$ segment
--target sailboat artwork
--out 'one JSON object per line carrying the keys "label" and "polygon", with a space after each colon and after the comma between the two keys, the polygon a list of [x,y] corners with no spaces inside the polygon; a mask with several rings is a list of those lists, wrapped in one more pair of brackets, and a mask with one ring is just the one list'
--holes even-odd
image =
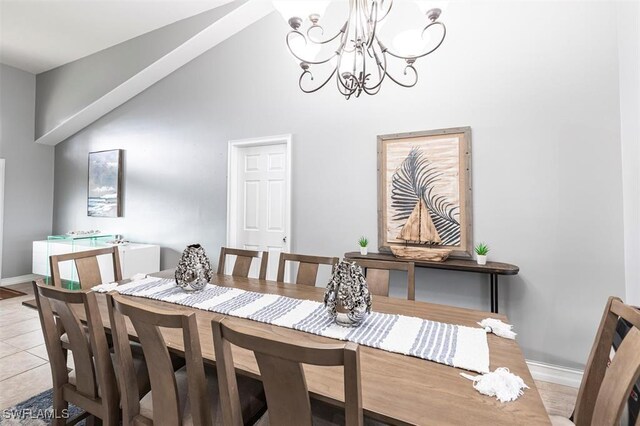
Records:
{"label": "sailboat artwork", "polygon": [[[423,199],[424,198],[420,198],[399,234],[397,238],[408,243],[424,245],[437,245],[443,243],[432,220],[428,209]],[[396,257],[436,261],[444,261],[448,257],[452,250],[448,249],[442,249],[421,247],[405,246],[391,246],[391,251]]]}
{"label": "sailboat artwork", "polygon": [[398,238],[404,241],[422,244],[434,243],[439,244],[442,242],[430,216],[429,212],[422,198],[421,198],[414,208],[406,223],[402,228]]}
{"label": "sailboat artwork", "polygon": [[379,247],[381,252],[392,252],[396,257],[421,261],[443,261],[449,257],[468,258],[472,256],[473,245],[472,241],[471,178],[471,131],[468,127],[378,136],[378,223]]}

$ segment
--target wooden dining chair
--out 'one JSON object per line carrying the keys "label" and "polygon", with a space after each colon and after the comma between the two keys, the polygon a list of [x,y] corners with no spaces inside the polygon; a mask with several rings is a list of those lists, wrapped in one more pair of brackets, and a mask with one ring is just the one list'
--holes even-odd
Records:
{"label": "wooden dining chair", "polygon": [[[551,416],[552,425],[576,425],[580,426],[595,425],[610,425],[619,424],[622,413],[633,386],[640,376],[640,309],[624,304],[619,298],[610,297],[607,303],[591,350],[578,394],[572,422],[568,419],[556,416]],[[625,320],[633,326],[624,338],[610,363],[610,355],[617,324],[620,319]],[[640,419],[635,424],[640,426]]]}
{"label": "wooden dining chair", "polygon": [[[253,351],[258,365],[266,395],[268,410],[266,416],[257,424],[264,424],[288,426],[309,425],[316,419],[322,419],[323,424],[335,424],[339,422],[348,426],[363,425],[363,413],[361,389],[359,351],[358,345],[353,343],[332,343],[326,344],[277,340],[279,333],[267,331],[264,326],[256,327],[249,324],[239,325],[237,321],[232,325],[229,318],[212,321],[215,352],[225,424],[231,426],[238,426],[242,424],[240,399],[236,390],[236,377],[231,344]],[[311,403],[303,369],[303,364],[322,366],[344,366],[344,378],[345,406],[344,410],[320,403]]]}
{"label": "wooden dining chair", "polygon": [[355,259],[354,262],[363,268],[366,276],[366,281],[370,292],[374,295],[389,296],[390,271],[407,271],[407,281],[408,285],[407,296],[408,300],[415,300],[415,262],[407,262],[385,261],[362,259]]}
{"label": "wooden dining chair", "polygon": [[295,283],[312,286],[316,285],[317,276],[319,265],[331,265],[332,267],[338,263],[339,259],[336,257],[327,257],[303,255],[287,253],[280,253],[277,277],[277,282],[284,282],[286,262],[298,262],[298,269]]}
{"label": "wooden dining chair", "polygon": [[[65,424],[66,420],[62,416],[63,410],[67,409],[70,402],[102,420],[104,425],[117,425],[119,421],[119,396],[114,369],[104,328],[97,303],[95,293],[84,291],[72,291],[47,285],[41,280],[33,281],[33,287],[53,379],[53,409],[56,416],[54,424]],[[67,359],[57,322],[61,322],[65,330],[69,349],[73,355],[73,369],[70,373],[67,368]],[[81,322],[77,314],[78,309],[84,310],[86,321],[86,328]]]}
{"label": "wooden dining chair", "polygon": [[[128,425],[134,424],[181,425],[194,425],[198,426],[223,425],[217,377],[215,369],[204,367],[195,313],[183,314],[174,311],[155,308],[129,300],[119,295],[106,295],[110,321],[112,327],[116,359],[120,367],[119,376],[122,392],[123,424]],[[151,391],[141,398],[131,375],[132,371],[131,350],[128,344],[128,333],[125,317],[130,320],[141,344],[147,363],[150,379]],[[239,391],[242,396],[242,411],[248,420],[257,419],[265,411],[264,392],[260,381],[248,378],[242,378],[237,381]],[[160,327],[181,330],[184,342],[186,366],[174,372],[171,357]]]}
{"label": "wooden dining chair", "polygon": [[217,273],[220,274],[224,274],[226,258],[227,255],[235,255],[236,259],[234,265],[231,275],[235,277],[248,277],[252,261],[254,258],[261,259],[259,277],[259,279],[266,279],[268,260],[268,252],[264,250],[264,252],[223,247],[221,249]]}
{"label": "wooden dining chair", "polygon": [[50,256],[50,267],[53,286],[62,287],[62,282],[59,267],[59,262],[70,261],[74,261],[78,275],[79,284],[82,289],[88,289],[103,282],[98,262],[97,257],[103,255],[112,255],[112,260],[114,281],[118,281],[122,280],[122,275],[119,254],[119,250],[117,246],[105,248]]}

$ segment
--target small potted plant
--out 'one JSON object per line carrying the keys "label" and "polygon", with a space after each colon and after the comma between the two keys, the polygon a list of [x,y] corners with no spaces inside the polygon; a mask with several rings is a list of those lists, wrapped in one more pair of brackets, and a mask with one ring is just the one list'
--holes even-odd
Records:
{"label": "small potted plant", "polygon": [[487,255],[489,251],[489,247],[484,243],[479,243],[479,244],[475,246],[475,250],[477,257],[477,263],[480,265],[485,265],[487,260]]}
{"label": "small potted plant", "polygon": [[364,236],[363,236],[358,240],[358,244],[360,248],[360,251],[361,255],[367,255],[368,251],[368,239]]}

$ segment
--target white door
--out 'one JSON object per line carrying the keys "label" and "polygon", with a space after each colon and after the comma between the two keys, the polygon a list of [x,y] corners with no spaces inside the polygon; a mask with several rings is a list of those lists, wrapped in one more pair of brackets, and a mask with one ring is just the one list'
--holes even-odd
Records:
{"label": "white door", "polygon": [[[289,172],[288,147],[286,143],[280,143],[264,145],[235,146],[235,170],[229,173],[235,175],[236,201],[234,224],[235,244],[231,242],[233,247],[269,252],[267,279],[276,280],[279,253],[289,249],[288,233],[289,214],[288,210]],[[259,262],[254,259],[249,276],[255,277],[259,276]],[[227,264],[229,269],[235,260],[230,258]]]}

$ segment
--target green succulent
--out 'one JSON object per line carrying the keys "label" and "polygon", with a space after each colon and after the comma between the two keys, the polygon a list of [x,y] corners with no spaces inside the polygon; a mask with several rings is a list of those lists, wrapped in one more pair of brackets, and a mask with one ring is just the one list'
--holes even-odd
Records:
{"label": "green succulent", "polygon": [[475,251],[477,255],[481,255],[482,256],[487,255],[487,254],[489,251],[489,247],[484,243],[479,243],[479,244],[475,246]]}
{"label": "green succulent", "polygon": [[362,247],[367,247],[369,242],[368,243],[368,239],[364,236],[362,236],[358,241],[359,246]]}

